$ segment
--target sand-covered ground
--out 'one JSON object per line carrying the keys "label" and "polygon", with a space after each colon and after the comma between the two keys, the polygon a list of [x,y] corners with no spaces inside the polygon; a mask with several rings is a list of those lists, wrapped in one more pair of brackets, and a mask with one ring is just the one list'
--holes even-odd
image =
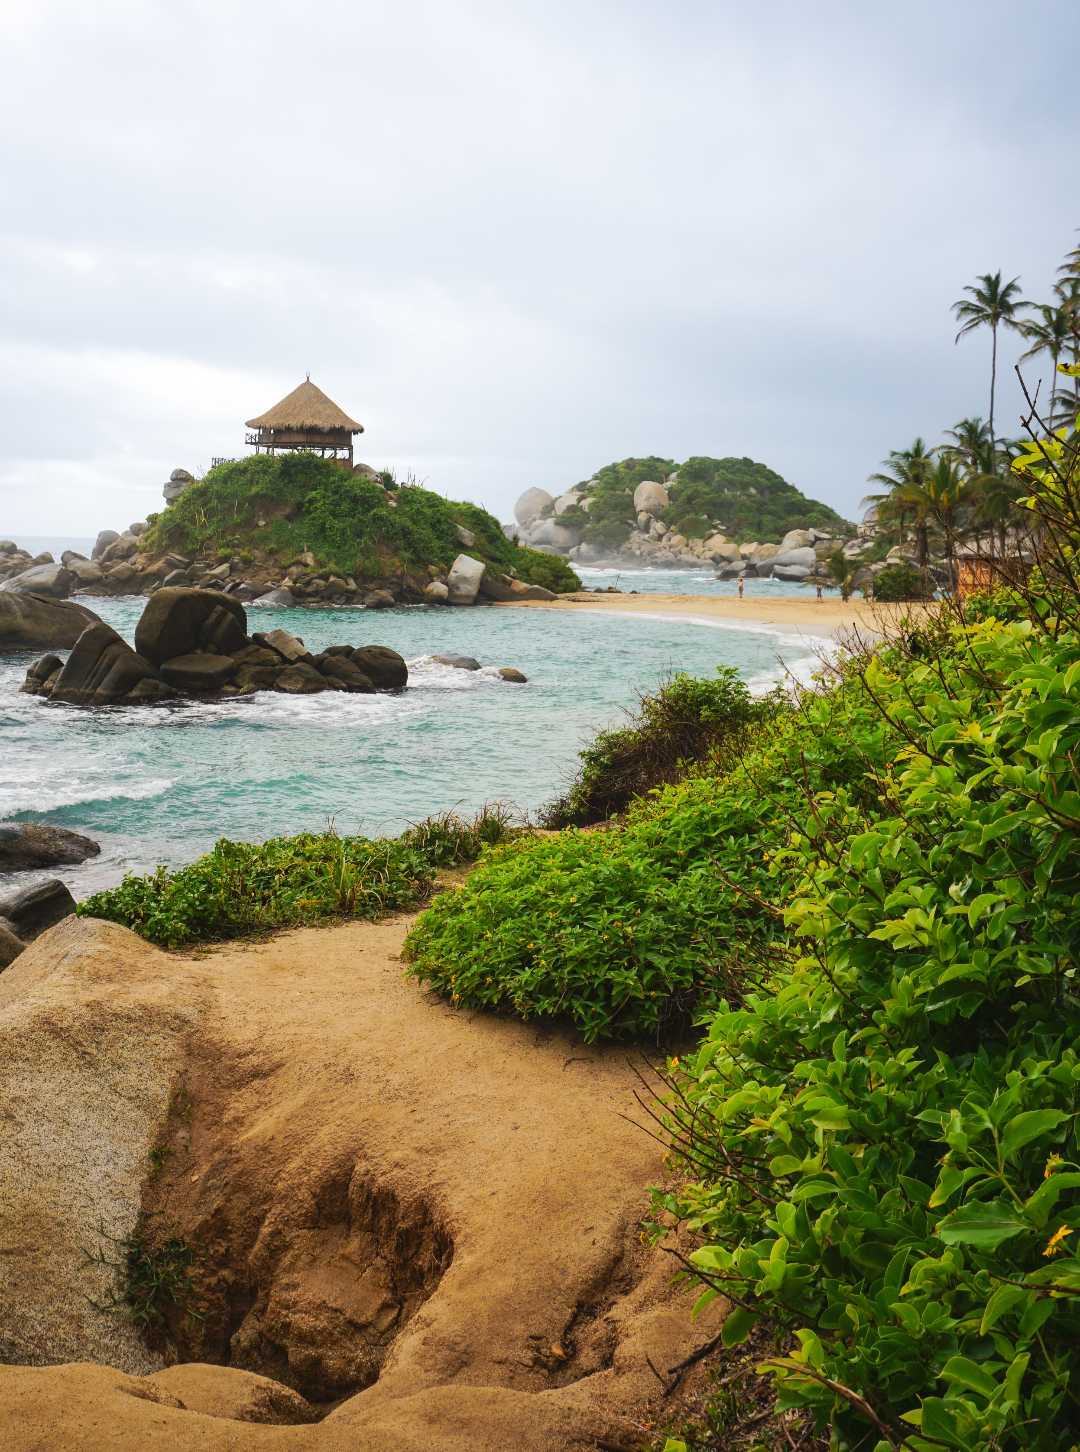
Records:
{"label": "sand-covered ground", "polygon": [[553,602],[509,601],[511,608],[599,611],[633,615],[696,619],[717,623],[805,633],[807,637],[841,637],[855,630],[866,635],[878,635],[902,613],[909,613],[922,607],[879,605],[856,599],[845,603],[834,597],[817,601],[809,591],[806,597],[770,597],[755,594],[751,582],[743,599],[727,596],[652,593],[630,594],[582,591],[566,595]]}

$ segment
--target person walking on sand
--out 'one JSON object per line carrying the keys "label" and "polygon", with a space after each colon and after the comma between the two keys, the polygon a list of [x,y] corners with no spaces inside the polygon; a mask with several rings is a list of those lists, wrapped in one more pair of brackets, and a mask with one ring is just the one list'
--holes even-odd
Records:
{"label": "person walking on sand", "polygon": [[742,601],[744,594],[744,577],[740,574],[737,581],[738,598]]}
{"label": "person walking on sand", "polygon": [[816,587],[816,593],[817,603],[823,603],[823,592],[822,585],[818,584]]}

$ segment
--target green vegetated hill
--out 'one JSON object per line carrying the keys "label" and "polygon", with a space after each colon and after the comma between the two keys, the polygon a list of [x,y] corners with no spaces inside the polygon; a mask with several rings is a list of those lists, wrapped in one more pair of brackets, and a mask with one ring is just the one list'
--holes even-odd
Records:
{"label": "green vegetated hill", "polygon": [[840,534],[849,533],[851,526],[831,507],[808,498],[769,467],[748,458],[693,457],[680,464],[673,460],[654,456],[627,459],[605,466],[581,486],[591,502],[580,518],[586,542],[612,548],[625,540],[636,520],[632,496],[638,484],[648,479],[663,483],[674,473],[676,477],[669,487],[670,505],[663,515],[664,522],[688,537],[702,537],[719,529],[734,541],[777,541],[792,528],[813,527]]}
{"label": "green vegetated hill", "polygon": [[377,477],[351,472],[317,456],[300,453],[275,456],[259,455],[218,465],[155,518],[144,545],[150,550],[213,551],[224,556],[262,551],[284,562],[310,550],[319,566],[366,584],[422,572],[431,565],[446,570],[464,549],[456,527],[465,527],[475,538],[467,553],[504,570],[514,569],[520,579],[558,591],[576,589],[581,584],[564,560],[519,546],[506,539],[496,518],[476,504],[449,501],[424,487],[399,485],[389,473]]}

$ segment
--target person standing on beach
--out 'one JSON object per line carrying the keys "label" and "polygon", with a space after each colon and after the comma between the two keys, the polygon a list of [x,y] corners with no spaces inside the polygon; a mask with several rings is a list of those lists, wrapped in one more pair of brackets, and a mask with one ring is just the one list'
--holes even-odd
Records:
{"label": "person standing on beach", "polygon": [[816,596],[818,604],[823,602],[823,590],[821,584],[816,585]]}
{"label": "person standing on beach", "polygon": [[738,598],[742,601],[744,594],[744,577],[740,574],[737,581]]}

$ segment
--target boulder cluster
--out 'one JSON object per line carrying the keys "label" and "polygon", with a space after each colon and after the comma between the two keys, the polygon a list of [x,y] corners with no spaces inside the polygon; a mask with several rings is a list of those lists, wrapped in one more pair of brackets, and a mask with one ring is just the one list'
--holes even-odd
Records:
{"label": "boulder cluster", "polygon": [[336,645],[313,655],[301,639],[282,629],[248,635],[246,613],[240,601],[220,591],[167,586],[153,593],[136,627],[134,649],[104,622],[96,621],[81,632],[66,662],[49,653],[30,666],[22,690],[58,703],[93,706],[147,704],[187,697],[200,699],[245,696],[264,689],[298,695],[332,691],[363,693],[404,690],[409,676],[406,663],[398,653],[386,647]]}
{"label": "boulder cluster", "polygon": [[565,555],[579,563],[643,564],[675,567],[713,565],[722,579],[743,574],[802,580],[813,577],[824,559],[837,547],[834,537],[814,529],[790,530],[779,543],[737,543],[718,529],[701,538],[689,538],[670,526],[662,517],[670,506],[668,482],[642,481],[634,491],[635,526],[617,551],[584,541],[581,512],[589,513],[591,481],[555,498],[542,489],[526,490],[515,506],[516,524],[505,529],[531,547]]}
{"label": "boulder cluster", "polygon": [[[283,562],[271,552],[255,547],[224,559],[211,550],[185,554],[147,550],[143,537],[148,525],[139,521],[122,533],[107,529],[99,533],[89,559],[72,550],[64,551],[58,563],[49,552],[33,557],[10,541],[0,541],[0,593],[30,594],[59,601],[80,593],[96,596],[149,595],[162,588],[184,587],[217,590],[250,605],[272,607],[360,605],[370,609],[391,608],[398,604],[473,605],[479,600],[554,599],[552,592],[524,582],[464,553],[458,556],[448,571],[432,565],[422,572],[363,584],[321,568],[310,549]],[[468,549],[476,545],[475,535],[459,525],[459,542]]]}

